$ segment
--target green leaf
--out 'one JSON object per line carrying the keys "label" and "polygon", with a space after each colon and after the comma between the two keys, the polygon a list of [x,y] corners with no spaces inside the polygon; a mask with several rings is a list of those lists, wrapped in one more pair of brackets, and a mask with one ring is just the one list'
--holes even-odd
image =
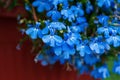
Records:
{"label": "green leaf", "polygon": [[108,57],[107,64],[108,64],[108,68],[110,72],[110,77],[105,79],[106,80],[119,80],[120,79],[120,75],[113,73],[113,66],[115,58],[116,57]]}

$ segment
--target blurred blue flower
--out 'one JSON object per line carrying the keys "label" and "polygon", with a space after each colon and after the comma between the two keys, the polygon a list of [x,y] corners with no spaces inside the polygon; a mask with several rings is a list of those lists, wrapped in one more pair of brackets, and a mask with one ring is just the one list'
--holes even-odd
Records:
{"label": "blurred blue flower", "polygon": [[61,44],[63,40],[62,39],[61,37],[57,35],[53,35],[49,34],[50,35],[44,35],[42,38],[43,42],[50,45],[51,47],[55,47],[56,45],[60,46],[57,44]]}
{"label": "blurred blue flower", "polygon": [[66,29],[66,25],[65,27],[64,23],[60,22],[51,22],[48,26],[49,29],[52,29],[50,28],[58,30]]}
{"label": "blurred blue flower", "polygon": [[101,75],[99,73],[97,68],[93,69],[95,70],[92,70],[90,74],[92,75],[90,76],[92,76],[96,79],[102,78],[101,77]]}
{"label": "blurred blue flower", "polygon": [[69,22],[71,22],[75,20],[75,16],[71,10],[64,9],[62,10],[61,11],[61,15],[63,15],[63,19],[66,19],[64,20],[68,19]]}
{"label": "blurred blue flower", "polygon": [[105,38],[111,37],[110,36],[113,29],[111,28],[113,27],[99,27],[97,30],[98,34],[102,34],[103,33]]}
{"label": "blurred blue flower", "polygon": [[47,66],[48,64],[49,63],[45,60],[42,60],[41,63],[42,66]]}
{"label": "blurred blue flower", "polygon": [[113,70],[113,72],[119,74],[120,76],[120,55],[118,55],[118,61],[114,61]]}
{"label": "blurred blue flower", "polygon": [[107,65],[106,64],[102,66],[103,67],[98,68],[98,71],[101,76],[101,78],[103,78],[104,79],[109,77],[110,75]]}
{"label": "blurred blue flower", "polygon": [[77,23],[82,24],[87,21],[85,17],[77,17]]}
{"label": "blurred blue flower", "polygon": [[88,41],[86,42],[85,40],[84,42],[77,44],[76,48],[77,52],[78,50],[81,57],[82,55],[82,57],[88,54],[91,54],[92,52],[90,48],[87,43],[88,43]]}
{"label": "blurred blue flower", "polygon": [[55,10],[52,10],[48,12],[47,15],[47,16],[52,18],[53,21],[58,21],[61,17],[61,15],[59,11]]}
{"label": "blurred blue flower", "polygon": [[101,60],[100,59],[100,58],[93,54],[86,54],[84,57],[84,59],[85,63],[91,66],[92,66]]}
{"label": "blurred blue flower", "polygon": [[119,47],[120,45],[120,36],[116,35],[112,35],[114,36],[111,36],[108,38],[106,40],[107,43],[114,46],[115,47]]}
{"label": "blurred blue flower", "polygon": [[68,0],[49,0],[54,6],[57,10],[57,8],[58,4],[62,4],[63,7],[68,7],[69,3],[68,5]]}
{"label": "blurred blue flower", "polygon": [[67,29],[68,33],[64,33],[64,38],[66,42],[69,46],[74,46],[76,43],[76,41],[77,43],[80,38],[81,40],[80,35],[80,34],[76,32],[77,33],[71,32],[71,31],[69,27],[68,26],[68,31]]}
{"label": "blurred blue flower", "polygon": [[87,73],[89,72],[88,66],[86,65],[82,65],[82,68],[81,66],[79,70],[80,74]]}
{"label": "blurred blue flower", "polygon": [[86,13],[89,14],[93,11],[93,7],[91,3],[90,2],[89,0],[86,4]]}
{"label": "blurred blue flower", "polygon": [[64,41],[62,45],[60,46],[58,46],[54,47],[54,51],[56,55],[59,55],[57,56],[63,55],[64,59],[69,59],[70,57],[70,55],[74,55],[75,53],[75,48],[71,46],[70,46]]}
{"label": "blurred blue flower", "polygon": [[39,28],[40,24],[40,22],[36,22],[36,24],[35,25],[31,24],[28,24],[28,29],[26,31],[27,36],[28,35],[33,39],[41,38],[42,36],[41,29]]}
{"label": "blurred blue flower", "polygon": [[99,54],[103,54],[105,51],[105,47],[102,43],[101,37],[98,37],[94,39],[93,38],[92,43],[91,41],[89,45],[91,50],[95,53]]}
{"label": "blurred blue flower", "polygon": [[49,1],[45,0],[34,0],[32,4],[34,7],[37,7],[37,11],[39,12],[43,12],[44,10],[48,10],[47,11],[51,9],[51,5]]}
{"label": "blurred blue flower", "polygon": [[104,6],[106,8],[112,7],[111,6],[114,1],[115,0],[97,0],[97,3],[99,7],[103,7]]}
{"label": "blurred blue flower", "polygon": [[25,10],[30,11],[31,9],[29,5],[27,4],[25,4]]}
{"label": "blurred blue flower", "polygon": [[118,3],[120,3],[120,0],[117,0]]}
{"label": "blurred blue flower", "polygon": [[[99,15],[101,16],[97,16],[99,23],[103,24],[105,27],[109,24],[108,23],[109,17],[105,15]],[[103,0],[101,0],[101,1],[102,1]]]}
{"label": "blurred blue flower", "polygon": [[81,5],[80,7],[79,4],[76,6],[71,6],[70,9],[65,9],[61,10],[61,15],[63,15],[63,19],[68,19],[69,23],[70,22],[74,21],[76,17],[80,17],[84,15],[84,12],[82,8],[81,9]]}
{"label": "blurred blue flower", "polygon": [[110,75],[108,68],[106,64],[104,64],[104,65],[98,68],[95,68],[91,73],[92,76],[97,79],[97,78],[101,78],[104,79],[109,77]]}

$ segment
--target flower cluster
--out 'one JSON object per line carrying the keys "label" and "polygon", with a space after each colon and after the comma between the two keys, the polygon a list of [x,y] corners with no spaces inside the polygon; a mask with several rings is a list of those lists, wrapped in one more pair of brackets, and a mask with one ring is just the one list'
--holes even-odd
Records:
{"label": "flower cluster", "polygon": [[[115,48],[119,48],[120,47],[120,8],[119,6],[120,0],[93,0],[95,1],[89,0],[35,0],[32,2],[26,2],[25,7],[26,10],[34,16],[31,17],[31,21],[26,22],[27,26],[24,30],[27,35],[34,41],[39,40],[39,44],[43,44],[39,52],[35,58],[35,61],[40,61],[43,66],[45,66],[49,64],[54,64],[58,61],[62,64],[66,64],[66,62],[75,67],[81,73],[85,72],[90,72],[93,77],[98,78],[106,78],[110,76],[110,75],[105,57],[107,58],[111,53],[113,49],[115,50],[116,53],[112,53],[113,56],[117,55],[118,52],[119,54],[119,49],[117,51]],[[120,60],[116,61],[115,62],[113,68],[113,72],[120,74]],[[97,66],[100,62],[102,65],[98,67]],[[91,71],[90,67],[94,67]]]}

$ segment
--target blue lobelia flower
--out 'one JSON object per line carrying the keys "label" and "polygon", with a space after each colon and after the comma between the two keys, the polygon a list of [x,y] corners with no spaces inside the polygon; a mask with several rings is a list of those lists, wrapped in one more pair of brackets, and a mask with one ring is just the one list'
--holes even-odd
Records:
{"label": "blue lobelia flower", "polygon": [[36,22],[36,24],[34,25],[30,24],[28,25],[29,27],[26,31],[27,36],[28,35],[33,39],[41,38],[42,36],[41,29],[39,28],[40,24],[40,22]]}
{"label": "blue lobelia flower", "polygon": [[111,7],[111,6],[114,1],[115,0],[97,0],[97,3],[99,7],[101,7],[105,6],[105,8],[107,8]]}
{"label": "blue lobelia flower", "polygon": [[70,55],[74,55],[75,53],[76,52],[74,47],[70,46],[65,42],[64,42],[62,46],[63,54],[62,54],[64,57],[64,59],[69,59],[70,57]]}
{"label": "blue lobelia flower", "polygon": [[84,57],[84,59],[85,63],[91,66],[92,66],[101,60],[100,59],[100,58],[93,54],[86,54]]}
{"label": "blue lobelia flower", "polygon": [[54,53],[58,56],[62,55],[64,59],[69,59],[70,57],[70,55],[74,55],[75,53],[75,48],[73,46],[69,46],[64,40],[61,46],[58,46],[54,47]]}
{"label": "blue lobelia flower", "polygon": [[107,65],[106,64],[98,68],[95,68],[91,73],[92,76],[95,76],[93,77],[97,79],[98,78],[103,78],[104,79],[109,77],[110,75]]}
{"label": "blue lobelia flower", "polygon": [[68,7],[68,0],[49,0],[54,6],[57,10],[57,8],[58,4],[62,4],[63,7]]}
{"label": "blue lobelia flower", "polygon": [[74,56],[76,57],[75,60],[75,66],[78,70],[79,69],[81,68],[83,64],[82,60],[79,59],[81,58]]}
{"label": "blue lobelia flower", "polygon": [[47,66],[48,64],[49,63],[45,60],[42,60],[41,63],[42,66]]}
{"label": "blue lobelia flower", "polygon": [[76,22],[78,24],[82,24],[86,22],[87,21],[85,17],[77,17]]}
{"label": "blue lobelia flower", "polygon": [[90,74],[92,75],[90,76],[92,76],[96,79],[102,78],[101,77],[101,75],[99,73],[97,68],[93,69],[95,70],[92,70]]}
{"label": "blue lobelia flower", "polygon": [[114,62],[113,71],[114,72],[120,75],[120,60]]}
{"label": "blue lobelia flower", "polygon": [[104,25],[105,27],[109,25],[108,24],[109,17],[105,15],[101,15],[97,17],[99,22],[100,23]]}
{"label": "blue lobelia flower", "polygon": [[31,9],[29,5],[27,4],[25,4],[25,10],[30,11]]}
{"label": "blue lobelia flower", "polygon": [[53,34],[48,34],[50,35],[44,35],[42,38],[43,42],[51,46],[51,47],[55,47],[57,44],[59,46],[62,42],[63,41],[61,37],[57,35]]}
{"label": "blue lobelia flower", "polygon": [[61,15],[59,11],[55,10],[52,10],[48,12],[47,15],[47,16],[52,18],[53,21],[58,21],[61,17]]}
{"label": "blue lobelia flower", "polygon": [[107,65],[106,64],[102,66],[103,67],[98,68],[98,73],[102,76],[100,77],[104,79],[109,77],[110,75]]}
{"label": "blue lobelia flower", "polygon": [[66,29],[66,25],[65,27],[64,23],[60,22],[51,22],[48,26],[49,29],[52,29],[50,28],[57,30],[59,30]]}
{"label": "blue lobelia flower", "polygon": [[104,47],[101,43],[100,45],[100,42],[97,41],[97,37],[95,40],[95,42],[91,42],[90,45],[89,45],[91,50],[96,53],[101,54],[99,53],[104,53]]}
{"label": "blue lobelia flower", "polygon": [[120,0],[117,0],[118,3],[120,3]]}
{"label": "blue lobelia flower", "polygon": [[42,29],[42,34],[48,34],[48,32],[52,29],[53,29],[55,33],[56,30],[61,30],[66,29],[66,26],[61,22],[52,22],[50,23],[49,21],[45,21],[46,27]]}
{"label": "blue lobelia flower", "polygon": [[72,11],[75,17],[79,17],[84,15],[84,10],[82,8],[82,4],[78,3],[77,2],[77,6],[71,6],[70,10]]}
{"label": "blue lobelia flower", "polygon": [[91,3],[90,2],[89,0],[86,5],[86,13],[89,14],[93,11],[93,7]]}
{"label": "blue lobelia flower", "polygon": [[75,20],[75,16],[71,10],[67,9],[63,9],[62,11],[61,9],[61,15],[63,15],[63,19],[66,19],[64,20],[68,19],[69,22],[71,22]]}
{"label": "blue lobelia flower", "polygon": [[98,38],[97,36],[94,40],[93,38],[91,43],[90,41],[89,47],[90,45],[90,49],[94,52],[98,54],[102,54],[106,51],[104,50],[109,50],[110,48],[110,46],[106,43],[102,41],[102,37],[100,35]]}
{"label": "blue lobelia flower", "polygon": [[114,46],[115,47],[116,47],[120,46],[120,36],[118,35],[113,35],[108,38],[106,40],[107,43]]}
{"label": "blue lobelia flower", "polygon": [[49,1],[45,0],[34,0],[32,4],[34,7],[37,7],[37,11],[39,12],[43,12],[44,10],[48,10],[47,11],[51,9],[51,5]]}
{"label": "blue lobelia flower", "polygon": [[68,26],[67,32],[68,30],[68,33],[64,33],[64,38],[66,42],[69,46],[74,46],[76,43],[76,41],[77,43],[80,38],[81,40],[80,34],[76,32],[77,33],[72,32]]}
{"label": "blue lobelia flower", "polygon": [[89,69],[87,65],[82,65],[82,68],[81,66],[79,70],[80,74],[86,73],[89,73]]}
{"label": "blue lobelia flower", "polygon": [[85,32],[86,28],[88,27],[88,23],[86,22],[80,23],[76,22],[78,23],[72,24],[72,26],[70,28],[72,32],[78,33],[81,32]]}
{"label": "blue lobelia flower", "polygon": [[52,47],[55,47],[57,44],[57,46],[61,45],[62,41],[63,41],[61,37],[57,35],[55,35],[55,31],[57,30],[61,30],[66,28],[66,27],[63,23],[59,22],[51,22],[47,27],[42,30],[42,34],[43,32],[45,34],[49,32],[47,32],[49,29],[50,33],[49,35],[44,35],[42,38],[43,42],[48,44]]}
{"label": "blue lobelia flower", "polygon": [[97,30],[98,34],[102,34],[103,33],[105,38],[111,37],[110,36],[113,29],[111,28],[113,27],[99,27]]}
{"label": "blue lobelia flower", "polygon": [[61,10],[61,15],[63,15],[63,19],[68,19],[69,22],[75,21],[76,17],[80,17],[84,15],[84,13],[83,9],[82,9],[80,4],[76,5],[78,6],[71,6],[70,8],[66,8]]}
{"label": "blue lobelia flower", "polygon": [[92,52],[89,46],[88,45],[88,41],[86,39],[84,42],[77,44],[76,48],[77,52],[78,50],[81,57],[82,55],[82,57],[86,55],[87,54],[91,54]]}

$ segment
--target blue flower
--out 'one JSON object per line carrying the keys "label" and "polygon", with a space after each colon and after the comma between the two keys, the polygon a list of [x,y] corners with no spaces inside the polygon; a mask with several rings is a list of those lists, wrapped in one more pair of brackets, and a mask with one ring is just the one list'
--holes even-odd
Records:
{"label": "blue flower", "polygon": [[110,36],[113,29],[111,28],[113,27],[99,27],[97,30],[98,34],[102,34],[103,33],[105,38],[111,37]]}
{"label": "blue flower", "polygon": [[62,42],[63,41],[61,37],[57,35],[53,35],[49,34],[50,35],[44,35],[42,38],[43,42],[50,45],[51,47],[55,47],[57,44],[59,46]]}
{"label": "blue flower", "polygon": [[32,5],[35,7],[37,7],[37,11],[39,12],[43,12],[44,10],[48,10],[47,11],[51,9],[51,6],[49,2],[45,0],[36,0],[34,1],[33,1]]}
{"label": "blue flower", "polygon": [[99,73],[97,68],[93,69],[95,70],[92,70],[90,74],[92,75],[90,76],[92,76],[96,79],[102,78],[101,77],[101,75]]}
{"label": "blue flower", "polygon": [[75,58],[75,66],[78,70],[79,69],[82,67],[82,62],[83,64],[82,60],[79,59],[81,58]]}
{"label": "blue flower", "polygon": [[29,5],[27,4],[25,4],[25,10],[30,11],[31,9]]}
{"label": "blue flower", "polygon": [[88,66],[84,65],[82,65],[82,68],[81,66],[79,70],[80,74],[81,74],[89,72],[89,70]]}
{"label": "blue flower", "polygon": [[74,47],[70,46],[66,43],[65,43],[62,45],[63,55],[65,59],[69,59],[70,57],[70,55],[74,55],[75,53],[76,52]]}
{"label": "blue flower", "polygon": [[84,42],[77,44],[76,48],[77,52],[78,50],[81,57],[82,55],[82,57],[86,55],[87,54],[91,54],[92,52],[88,45],[87,46],[88,41],[86,42],[85,40]]}
{"label": "blue flower", "polygon": [[57,8],[58,4],[62,4],[63,7],[68,7],[68,0],[49,0],[54,6],[57,10]]}
{"label": "blue flower", "polygon": [[120,0],[117,0],[118,3],[120,3]]}
{"label": "blue flower", "polygon": [[108,45],[109,44],[101,40],[103,39],[100,35],[98,38],[97,36],[94,40],[93,38],[91,43],[90,41],[89,47],[90,45],[90,49],[94,52],[98,54],[103,54],[106,50],[110,50],[110,46]]}
{"label": "blue flower", "polygon": [[115,47],[116,47],[120,46],[120,36],[116,35],[112,35],[114,36],[111,36],[108,38],[106,40],[107,43],[114,46]]}
{"label": "blue flower", "polygon": [[89,45],[91,50],[96,53],[99,54],[101,54],[105,52],[105,48],[103,44],[101,43],[103,42],[99,42],[99,38],[95,38],[94,41],[92,41]]}
{"label": "blue flower", "polygon": [[54,47],[54,53],[58,56],[62,55],[64,59],[69,59],[70,57],[70,55],[74,55],[75,53],[75,48],[71,46],[70,46],[64,41],[62,45],[60,46],[58,46]]}
{"label": "blue flower", "polygon": [[68,19],[69,22],[71,22],[75,21],[76,17],[80,17],[84,15],[84,12],[82,8],[80,8],[82,7],[78,5],[80,5],[79,3],[77,6],[73,6],[69,8],[71,9],[65,9],[61,10],[61,15],[63,15],[63,19]]}
{"label": "blue flower", "polygon": [[41,63],[42,66],[47,66],[48,64],[49,63],[45,60],[42,60]]}
{"label": "blue flower", "polygon": [[81,32],[85,32],[86,28],[88,27],[88,23],[86,22],[81,23],[79,24],[80,23],[74,24],[72,24],[71,28],[70,26],[71,31],[77,33]]}
{"label": "blue flower", "polygon": [[93,77],[97,79],[98,78],[103,78],[104,79],[109,77],[110,75],[107,65],[106,64],[98,68],[95,68],[91,73],[92,76],[95,76]]}
{"label": "blue flower", "polygon": [[106,27],[108,24],[109,17],[105,15],[101,15],[97,17],[99,22],[100,23],[104,25]]}
{"label": "blue flower", "polygon": [[86,5],[86,13],[89,14],[93,11],[93,7],[90,2],[89,0]]}
{"label": "blue flower", "polygon": [[100,59],[100,58],[96,56],[93,54],[86,54],[84,57],[84,59],[85,63],[91,66],[92,66],[101,60]]}
{"label": "blue flower", "polygon": [[58,21],[59,18],[60,20],[61,16],[61,15],[59,11],[56,10],[52,10],[48,12],[47,15],[49,17],[51,17],[53,21]]}
{"label": "blue flower", "polygon": [[82,5],[79,3],[77,3],[77,6],[71,6],[70,10],[72,11],[75,16],[75,17],[79,17],[84,15],[84,10],[82,9]]}
{"label": "blue flower", "polygon": [[77,23],[82,24],[85,22],[86,22],[86,18],[84,17],[78,17],[77,19]]}
{"label": "blue flower", "polygon": [[75,33],[71,32],[71,31],[68,26],[68,33],[64,33],[64,38],[66,42],[69,46],[74,46],[76,43],[76,41],[77,43],[80,38],[81,40],[80,35],[79,33]]}
{"label": "blue flower", "polygon": [[63,15],[63,19],[66,19],[64,20],[68,19],[69,22],[71,22],[75,20],[75,16],[71,10],[64,9],[62,10],[61,11],[61,15]]}
{"label": "blue flower", "polygon": [[102,67],[98,68],[98,72],[101,76],[101,78],[108,78],[110,75],[107,65],[103,65]]}
{"label": "blue flower", "polygon": [[66,26],[61,22],[51,22],[48,27],[50,30],[50,28],[58,30],[66,29]]}
{"label": "blue flower", "polygon": [[113,71],[114,72],[120,75],[120,60],[118,61],[116,61],[114,62]]}
{"label": "blue flower", "polygon": [[112,4],[114,1],[115,0],[97,0],[97,3],[99,7],[101,7],[106,6],[104,7],[109,8]]}
{"label": "blue flower", "polygon": [[41,38],[42,36],[42,34],[40,28],[39,29],[40,23],[38,22],[37,21],[35,25],[30,24],[28,25],[29,27],[26,31],[27,36],[28,35],[33,39]]}

